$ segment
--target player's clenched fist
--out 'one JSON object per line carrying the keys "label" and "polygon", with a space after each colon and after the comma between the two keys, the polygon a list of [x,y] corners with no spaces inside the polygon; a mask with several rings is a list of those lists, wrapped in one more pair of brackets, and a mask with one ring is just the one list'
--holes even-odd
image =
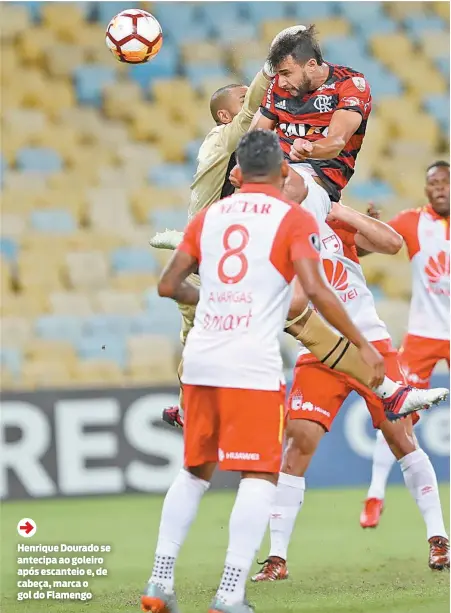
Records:
{"label": "player's clenched fist", "polygon": [[290,151],[290,159],[296,162],[303,162],[308,159],[309,159],[313,150],[313,144],[306,140],[299,138],[294,140],[293,144]]}

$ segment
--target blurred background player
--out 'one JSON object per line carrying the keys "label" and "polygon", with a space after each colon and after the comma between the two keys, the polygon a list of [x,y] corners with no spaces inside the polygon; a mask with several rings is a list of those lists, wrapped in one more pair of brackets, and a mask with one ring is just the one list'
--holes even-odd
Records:
{"label": "blurred background player", "polygon": [[[182,379],[185,397],[185,465],[168,492],[164,502],[153,572],[141,601],[143,610],[155,613],[175,613],[177,608],[174,586],[174,567],[179,550],[196,515],[201,498],[207,490],[218,461],[222,469],[241,472],[242,478],[229,524],[229,545],[221,583],[210,609],[210,613],[251,613],[254,609],[245,601],[245,583],[254,558],[261,545],[274,501],[281,458],[285,416],[284,405],[285,395],[279,333],[287,316],[291,298],[291,282],[296,274],[310,299],[327,320],[346,335],[363,354],[369,343],[357,329],[320,273],[318,225],[310,214],[283,198],[282,188],[289,169],[273,131],[256,130],[243,137],[236,154],[244,182],[240,193],[206,208],[191,221],[181,244],[163,273],[159,283],[159,294],[187,304],[197,305],[195,323],[186,340]],[[198,267],[201,282],[200,289],[185,279]],[[224,294],[232,295],[224,301]]]}
{"label": "blurred background player", "polygon": [[[303,503],[305,491],[305,474],[324,434],[328,432],[343,403],[352,391],[356,391],[365,399],[374,427],[380,429],[402,469],[406,485],[414,498],[426,523],[430,550],[429,563],[432,568],[442,568],[449,564],[449,549],[447,533],[444,525],[435,473],[427,455],[420,449],[412,431],[412,418],[393,423],[387,420],[381,400],[350,378],[326,368],[302,347],[296,366],[287,409],[289,419],[286,432],[287,443],[277,489],[276,504],[271,517],[271,545],[270,554],[261,571],[253,577],[253,581],[271,581],[285,579],[288,575],[286,562],[288,546],[298,513]],[[321,255],[326,277],[340,298],[349,315],[366,337],[384,357],[387,376],[402,384],[404,378],[386,326],[378,317],[372,295],[366,284],[357,255],[357,248],[370,252],[394,254],[402,247],[402,237],[385,224],[339,204],[334,204],[327,223],[319,224],[321,240]]]}
{"label": "blurred background player", "polygon": [[[450,357],[449,336],[449,315],[450,309],[449,286],[449,223],[450,201],[450,166],[448,162],[439,161],[430,165],[427,170],[425,191],[429,203],[422,208],[406,210],[393,219],[390,224],[404,239],[412,266],[413,288],[408,327],[408,331],[399,353],[401,364],[409,383],[417,387],[429,388],[432,371],[439,361],[444,360],[449,364]],[[378,525],[383,508],[387,481],[395,459],[383,438],[378,435],[374,451],[371,483],[360,519],[363,528],[372,528]]]}

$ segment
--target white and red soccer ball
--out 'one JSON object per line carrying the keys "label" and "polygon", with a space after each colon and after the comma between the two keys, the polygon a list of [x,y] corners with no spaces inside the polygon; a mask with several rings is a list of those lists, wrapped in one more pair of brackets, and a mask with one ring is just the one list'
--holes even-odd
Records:
{"label": "white and red soccer ball", "polygon": [[106,35],[106,44],[114,56],[118,61],[133,64],[146,63],[152,58],[156,56],[161,48],[163,41],[162,29],[156,18],[146,11],[139,9],[128,9],[121,12],[114,17],[107,26]]}

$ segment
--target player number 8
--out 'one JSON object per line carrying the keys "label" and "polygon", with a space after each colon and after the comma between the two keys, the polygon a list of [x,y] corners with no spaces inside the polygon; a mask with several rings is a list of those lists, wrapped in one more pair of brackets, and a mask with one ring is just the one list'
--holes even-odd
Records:
{"label": "player number 8", "polygon": [[[218,264],[218,274],[219,278],[223,283],[234,284],[242,280],[248,271],[248,261],[243,252],[249,241],[249,233],[246,227],[238,224],[232,224],[225,232],[223,238],[223,244],[225,251]],[[225,262],[232,256],[237,257],[240,261],[240,270],[234,275],[228,275],[224,269]],[[235,247],[230,247],[230,237],[233,232],[239,233],[241,241],[239,246]]]}

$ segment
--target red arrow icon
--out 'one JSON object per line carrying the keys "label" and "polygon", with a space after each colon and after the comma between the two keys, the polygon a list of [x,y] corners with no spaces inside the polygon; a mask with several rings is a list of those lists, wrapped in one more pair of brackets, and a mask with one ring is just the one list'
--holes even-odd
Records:
{"label": "red arrow icon", "polygon": [[24,524],[19,526],[19,528],[21,531],[25,531],[26,534],[29,534],[34,528],[34,526],[28,521]]}

